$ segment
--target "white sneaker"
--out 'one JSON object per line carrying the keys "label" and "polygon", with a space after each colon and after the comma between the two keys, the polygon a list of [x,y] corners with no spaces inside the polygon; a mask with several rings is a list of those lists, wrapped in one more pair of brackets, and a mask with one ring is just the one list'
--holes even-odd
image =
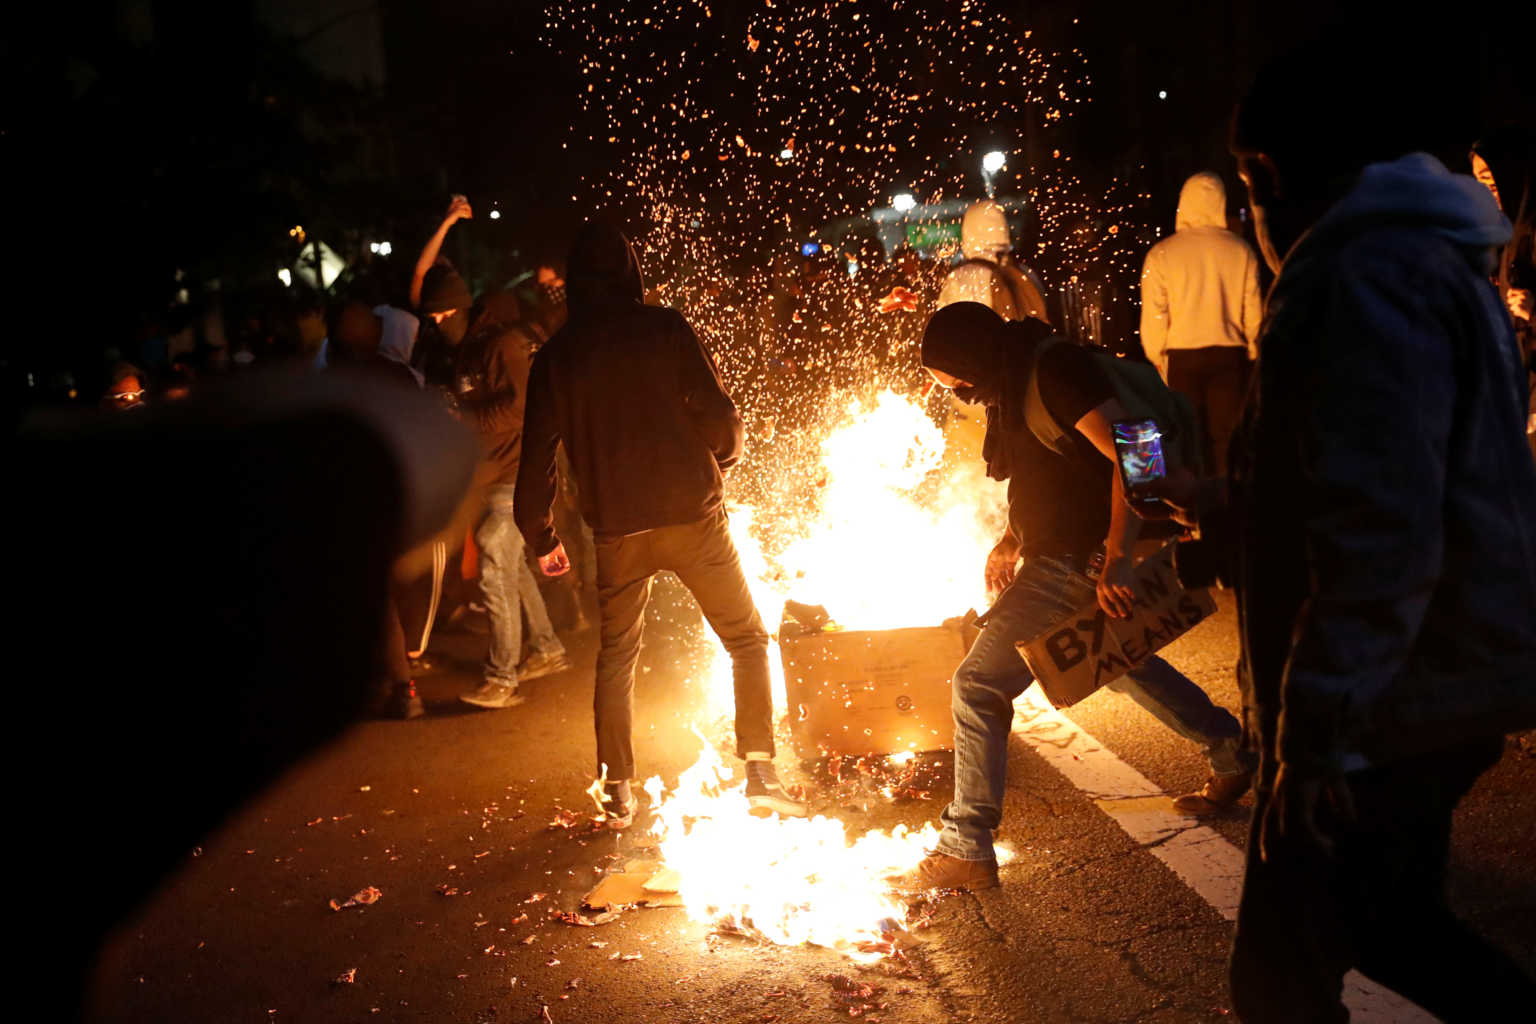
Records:
{"label": "white sneaker", "polygon": [[756,817],[766,817],[776,814],[781,816],[803,818],[807,816],[807,804],[793,798],[784,788],[778,778],[772,761],[750,760],[746,762],[747,785],[745,791],[749,806],[749,813]]}
{"label": "white sneaker", "polygon": [[510,708],[523,703],[526,699],[519,694],[516,686],[500,683],[486,682],[475,691],[460,695],[460,700],[465,703],[488,709]]}

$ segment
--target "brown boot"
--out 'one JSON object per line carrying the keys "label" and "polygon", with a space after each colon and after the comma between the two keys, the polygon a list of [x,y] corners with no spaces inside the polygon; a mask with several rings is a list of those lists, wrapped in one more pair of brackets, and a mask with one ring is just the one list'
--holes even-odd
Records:
{"label": "brown boot", "polygon": [[936,889],[961,889],[975,891],[999,886],[998,867],[995,858],[984,860],[966,860],[933,851],[914,870],[895,880],[897,889],[909,891]]}
{"label": "brown boot", "polygon": [[1227,776],[1211,775],[1199,790],[1176,798],[1173,802],[1174,809],[1184,814],[1195,816],[1207,815],[1228,809],[1240,799],[1252,786],[1253,772],[1244,772]]}

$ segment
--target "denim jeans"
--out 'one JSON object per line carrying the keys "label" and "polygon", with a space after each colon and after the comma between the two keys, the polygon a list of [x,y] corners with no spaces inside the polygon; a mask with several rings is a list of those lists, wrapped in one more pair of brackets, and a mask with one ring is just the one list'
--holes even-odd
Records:
{"label": "denim jeans", "polygon": [[516,668],[522,647],[522,617],[527,616],[532,651],[541,654],[564,654],[564,647],[555,634],[535,579],[524,555],[524,541],[513,519],[513,487],[507,486],[490,489],[486,515],[476,531],[475,539],[480,551],[480,584],[490,623],[490,640],[484,675],[486,682],[517,686]]}
{"label": "denim jeans", "polygon": [[[1015,644],[1032,639],[1094,598],[1095,585],[1071,559],[1032,558],[993,608],[981,633],[953,677],[952,698],[955,732],[955,797],[943,814],[944,828],[936,849],[959,859],[985,860],[993,857],[993,834],[1000,823],[1006,776],[1007,744],[1013,722],[1013,701],[1035,681]],[[1235,716],[1213,704],[1198,686],[1160,658],[1155,657],[1108,687],[1129,696],[1175,732],[1200,745],[1218,776],[1248,771],[1250,759],[1241,751],[1241,728]]]}
{"label": "denim jeans", "polygon": [[652,577],[659,571],[673,571],[692,594],[731,658],[735,698],[735,727],[738,757],[757,751],[773,755],[772,699],[768,657],[768,634],[757,611],[728,528],[724,511],[696,522],[663,527],[623,536],[597,536],[595,545],[600,621],[600,643],[596,667],[594,710],[599,773],[613,780],[632,779],[636,772],[632,740],[633,690],[645,609]]}

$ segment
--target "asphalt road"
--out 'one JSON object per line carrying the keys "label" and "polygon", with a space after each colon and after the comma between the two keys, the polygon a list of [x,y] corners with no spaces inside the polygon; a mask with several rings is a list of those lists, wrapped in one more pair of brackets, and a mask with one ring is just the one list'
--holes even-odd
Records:
{"label": "asphalt road", "polygon": [[[1168,1022],[1229,1020],[1223,963],[1231,929],[1217,913],[1016,736],[1010,752],[1010,784],[1002,836],[1018,853],[998,891],[944,898],[905,947],[905,958],[862,969],[829,949],[777,947],[712,933],[677,909],[636,909],[601,927],[575,927],[551,915],[572,910],[609,865],[639,850],[639,830],[624,836],[550,825],[561,809],[586,810],[591,773],[590,697],[593,633],[572,637],[573,671],[527,684],[527,704],[497,713],[471,710],[454,699],[476,681],[480,636],[443,632],[419,683],[430,714],[413,722],[366,722],[286,777],[187,856],[181,869],[103,951],[92,998],[96,1019],[128,1021],[541,1021],[552,1021],[803,1022],[857,1019],[889,1022],[974,1021]],[[1481,781],[1458,814],[1451,884],[1454,905],[1536,971],[1536,750],[1511,738],[1503,761]],[[662,586],[651,615],[638,683],[637,745],[644,772],[672,777],[698,756],[691,728],[701,694],[686,678],[699,627]],[[1200,755],[1124,698],[1101,692],[1071,711],[1076,722],[1170,794],[1190,790],[1205,776]],[[948,792],[950,768],[938,756],[915,772],[931,795],[889,800],[874,779],[851,770],[834,782],[823,765],[790,763],[792,779],[806,783],[814,811],[837,814],[854,830],[936,820]],[[1224,705],[1235,708],[1233,617],[1226,607],[1176,644],[1168,656]],[[333,912],[329,905],[371,885],[382,894],[373,905]],[[1213,825],[1240,845],[1247,822],[1238,812]]]}

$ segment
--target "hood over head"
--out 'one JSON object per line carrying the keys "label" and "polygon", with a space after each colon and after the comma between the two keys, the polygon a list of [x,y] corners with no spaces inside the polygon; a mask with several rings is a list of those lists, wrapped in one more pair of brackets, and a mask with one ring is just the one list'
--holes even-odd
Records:
{"label": "hood over head", "polygon": [[427,314],[448,312],[456,310],[469,310],[473,303],[470,291],[462,276],[451,266],[441,263],[433,266],[425,276],[422,287],[421,310]]}
{"label": "hood over head", "polygon": [[970,384],[970,388],[957,388],[956,393],[962,400],[995,403],[1002,394],[1008,367],[1007,354],[1010,338],[1007,322],[989,307],[977,302],[957,302],[938,310],[926,325],[921,345],[921,356],[924,367],[946,373]]}
{"label": "hood over head", "polygon": [[580,315],[589,307],[643,301],[643,280],[637,257],[630,241],[614,223],[606,220],[596,220],[585,225],[578,234],[570,252],[566,279],[568,300],[573,314]]}
{"label": "hood over head", "polygon": [[1319,238],[1381,224],[1419,225],[1427,228],[1456,245],[1483,253],[1491,247],[1501,245],[1511,237],[1512,228],[1488,189],[1471,176],[1452,174],[1436,157],[1420,152],[1365,166],[1349,194],[1332,206],[1295,247],[1300,250]]}
{"label": "hood over head", "polygon": [[1176,230],[1209,227],[1227,228],[1225,185],[1216,173],[1201,171],[1189,177],[1182,187],[1176,217]]}
{"label": "hood over head", "polygon": [[996,201],[988,199],[977,202],[968,207],[962,219],[961,248],[966,259],[997,259],[998,254],[1007,252],[1012,248],[1005,209]]}

